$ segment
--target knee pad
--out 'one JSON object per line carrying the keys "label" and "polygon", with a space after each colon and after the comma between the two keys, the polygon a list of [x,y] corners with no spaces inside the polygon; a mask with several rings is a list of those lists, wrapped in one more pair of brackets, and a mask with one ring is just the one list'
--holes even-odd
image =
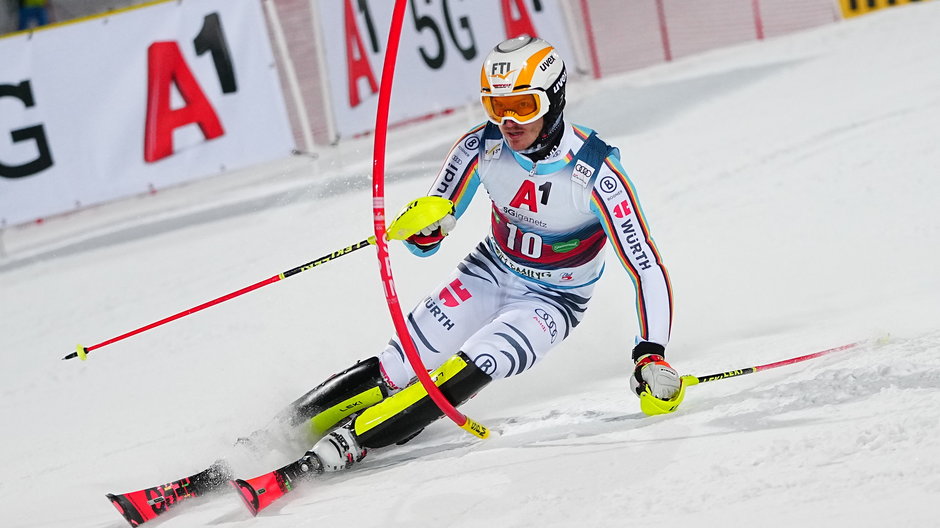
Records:
{"label": "knee pad", "polygon": [[389,390],[381,374],[379,358],[371,357],[333,376],[294,402],[280,416],[293,426],[299,426],[308,420],[314,435],[321,436],[347,417],[381,401],[388,396]]}
{"label": "knee pad", "polygon": [[[408,440],[434,421],[443,416],[442,412],[429,396],[421,383],[416,381],[401,391],[364,411],[355,418],[354,426],[359,442],[363,447],[374,448],[383,447]],[[455,405],[460,405],[469,399],[493,379],[475,365],[461,352],[450,358],[430,375],[448,401]]]}

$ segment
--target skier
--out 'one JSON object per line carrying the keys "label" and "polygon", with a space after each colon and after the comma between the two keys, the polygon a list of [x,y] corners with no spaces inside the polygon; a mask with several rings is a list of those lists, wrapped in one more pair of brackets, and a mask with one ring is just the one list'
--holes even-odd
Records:
{"label": "skier", "polygon": [[[432,256],[456,224],[481,183],[492,201],[491,232],[424,301],[419,303],[407,318],[410,335],[426,367],[437,370],[435,382],[449,401],[458,406],[494,380],[524,373],[547,356],[580,323],[605,264],[605,245],[610,245],[635,284],[639,334],[631,354],[635,365],[629,383],[647,414],[670,412],[680,404],[684,391],[679,375],[663,358],[671,330],[672,294],[668,275],[652,238],[634,188],[620,162],[619,151],[603,142],[588,128],[564,122],[566,64],[551,45],[542,39],[524,36],[499,43],[486,58],[481,71],[481,102],[489,120],[464,134],[449,152],[427,195],[452,200],[453,212],[407,239],[406,246],[418,256]],[[404,443],[443,415],[416,378],[397,337],[380,353],[333,376],[293,403],[281,417],[295,427],[308,422],[319,440],[312,449],[319,471],[344,470],[362,459],[368,449]],[[412,204],[422,208],[422,198]]]}
{"label": "skier", "polygon": [[[406,246],[419,256],[432,256],[463,214],[478,186],[483,185],[492,203],[491,232],[407,318],[409,332],[425,366],[435,370],[431,377],[451,404],[460,405],[494,380],[524,373],[538,363],[580,323],[604,268],[605,246],[609,243],[636,286],[639,333],[632,351],[634,366],[629,382],[645,414],[671,413],[683,400],[685,385],[663,356],[671,332],[672,296],[668,275],[652,239],[634,189],[619,160],[619,151],[600,140],[592,130],[564,122],[566,66],[550,43],[526,36],[500,42],[485,59],[481,74],[481,102],[489,121],[465,133],[450,151],[427,196],[415,200],[388,230],[410,213],[422,221],[408,222]],[[319,473],[343,470],[362,460],[368,450],[406,442],[443,415],[414,374],[397,337],[376,356],[370,357],[335,375],[300,398],[276,417],[276,425],[307,428],[319,441],[297,461],[251,480],[232,480],[253,515],[292,488],[292,481]],[[224,460],[195,475],[154,488],[107,497],[132,527],[154,518],[180,501],[219,489],[233,476]],[[275,433],[264,429],[238,442],[262,449]],[[441,218],[422,229],[431,218]]]}

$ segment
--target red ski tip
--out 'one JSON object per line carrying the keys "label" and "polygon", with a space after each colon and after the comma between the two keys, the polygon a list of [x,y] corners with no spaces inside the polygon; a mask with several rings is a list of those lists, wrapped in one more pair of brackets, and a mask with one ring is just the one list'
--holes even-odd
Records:
{"label": "red ski tip", "polygon": [[146,511],[140,512],[127,494],[116,495],[108,493],[106,496],[121,515],[129,524],[132,528],[136,528],[145,522],[156,517],[159,514]]}
{"label": "red ski tip", "polygon": [[253,516],[257,516],[260,509],[259,498],[257,493],[252,486],[242,479],[229,480],[230,485],[236,489],[246,506]]}

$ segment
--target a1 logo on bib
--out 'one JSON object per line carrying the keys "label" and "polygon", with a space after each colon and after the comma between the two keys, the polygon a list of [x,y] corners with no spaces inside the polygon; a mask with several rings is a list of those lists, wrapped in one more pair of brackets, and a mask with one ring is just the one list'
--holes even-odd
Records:
{"label": "a1 logo on bib", "polygon": [[576,183],[586,188],[589,185],[595,169],[586,163],[580,160],[578,160],[572,172],[572,180]]}

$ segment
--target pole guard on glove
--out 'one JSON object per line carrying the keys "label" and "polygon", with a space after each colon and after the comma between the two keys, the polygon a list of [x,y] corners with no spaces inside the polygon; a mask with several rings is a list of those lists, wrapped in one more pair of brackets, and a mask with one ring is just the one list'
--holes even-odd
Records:
{"label": "pole guard on glove", "polygon": [[630,379],[630,386],[640,399],[641,410],[649,416],[670,413],[676,410],[683,400],[687,384],[663,357],[664,346],[651,342],[639,342],[633,351],[633,355],[635,362],[634,372]]}
{"label": "pole guard on glove", "polygon": [[640,406],[643,413],[649,416],[653,416],[663,414],[667,414],[675,411],[683,401],[688,384],[688,378],[692,376],[682,376],[680,379],[680,387],[677,393],[671,398],[667,400],[661,399],[653,396],[648,386],[639,394],[640,402]]}
{"label": "pole guard on glove", "polygon": [[400,212],[398,216],[388,227],[386,238],[390,240],[406,240],[436,224],[441,223],[449,215],[452,219],[455,210],[453,202],[448,199],[437,196],[424,196],[412,201]]}

